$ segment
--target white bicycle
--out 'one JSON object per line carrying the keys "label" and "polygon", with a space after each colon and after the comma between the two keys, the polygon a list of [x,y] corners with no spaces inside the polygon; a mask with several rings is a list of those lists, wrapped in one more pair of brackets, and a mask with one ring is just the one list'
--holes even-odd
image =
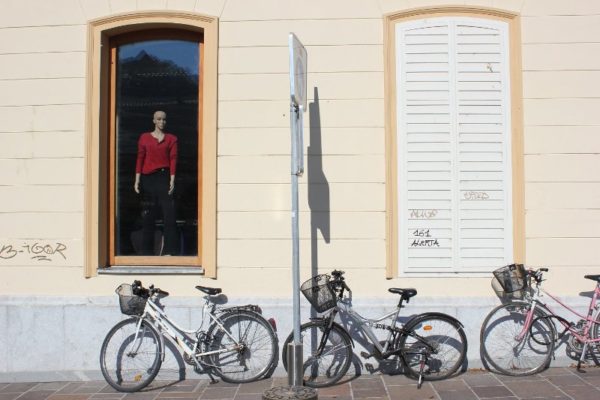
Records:
{"label": "white bicycle", "polygon": [[[152,285],[147,289],[142,286],[140,281],[134,281],[132,285],[122,284],[116,289],[122,313],[133,317],[117,323],[108,333],[101,347],[100,364],[104,378],[116,390],[124,392],[135,392],[149,385],[159,372],[165,356],[165,335],[182,350],[184,360],[198,371],[208,371],[231,383],[246,383],[268,377],[276,368],[278,360],[278,344],[274,319],[267,320],[262,316],[260,307],[251,305],[223,308],[217,307],[216,300],[222,289],[199,286],[195,288],[205,293],[201,326],[195,330],[186,330],[180,327],[167,316],[160,302],[168,293]],[[206,321],[208,328],[203,330]]]}

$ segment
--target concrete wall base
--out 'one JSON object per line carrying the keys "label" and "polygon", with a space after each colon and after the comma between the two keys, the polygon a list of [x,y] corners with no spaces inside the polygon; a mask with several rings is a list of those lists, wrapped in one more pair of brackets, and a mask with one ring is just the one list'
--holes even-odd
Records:
{"label": "concrete wall base", "polygon": [[[0,382],[26,382],[103,380],[99,368],[99,353],[101,345],[108,330],[125,316],[121,315],[116,297],[34,297],[0,296]],[[426,311],[443,312],[456,317],[464,324],[468,339],[468,361],[466,369],[483,368],[479,353],[479,334],[481,324],[486,315],[499,301],[494,298],[417,298],[413,299],[402,311],[401,320],[405,321],[409,316]],[[277,322],[280,351],[287,336],[292,330],[292,308],[290,299],[230,298],[226,305],[259,304],[267,318],[274,317]],[[168,315],[184,328],[198,327],[201,319],[201,297],[185,298],[170,297],[163,300]],[[157,379],[209,379],[207,374],[197,374],[177,357],[174,347],[168,349],[165,362]],[[388,297],[355,300],[355,310],[364,316],[375,317],[391,311],[395,306],[395,297]],[[366,350],[359,337],[354,337],[356,345],[354,352],[357,356],[349,373],[370,374],[368,365],[372,364],[373,369],[378,370],[377,361],[360,359],[360,352]],[[568,366],[577,362],[566,355],[565,346],[563,343],[556,351],[551,366]],[[568,304],[573,304],[581,312],[587,308],[588,298],[565,298]],[[308,303],[303,300],[302,321],[307,320],[310,314]],[[274,374],[280,376],[287,375],[280,363]],[[565,315],[570,321],[579,317]]]}

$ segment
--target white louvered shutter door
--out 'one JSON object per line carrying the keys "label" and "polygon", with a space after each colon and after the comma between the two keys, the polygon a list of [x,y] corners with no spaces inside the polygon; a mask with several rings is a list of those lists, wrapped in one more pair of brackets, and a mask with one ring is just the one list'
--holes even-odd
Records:
{"label": "white louvered shutter door", "polygon": [[512,236],[510,146],[510,109],[509,100],[507,26],[502,22],[483,19],[448,17],[405,22],[396,25],[396,51],[398,198],[399,265],[403,272],[433,272],[486,271],[512,261]]}

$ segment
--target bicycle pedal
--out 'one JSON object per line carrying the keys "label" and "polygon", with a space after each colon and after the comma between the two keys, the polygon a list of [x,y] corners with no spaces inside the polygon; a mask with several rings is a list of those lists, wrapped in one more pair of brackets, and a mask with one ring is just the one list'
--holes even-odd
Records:
{"label": "bicycle pedal", "polygon": [[372,353],[368,353],[364,351],[363,351],[360,353],[361,357],[362,357],[366,359],[370,358],[374,355]]}

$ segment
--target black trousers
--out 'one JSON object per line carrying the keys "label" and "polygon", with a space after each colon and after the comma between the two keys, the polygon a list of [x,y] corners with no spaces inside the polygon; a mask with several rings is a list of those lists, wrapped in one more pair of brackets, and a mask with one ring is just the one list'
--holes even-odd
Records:
{"label": "black trousers", "polygon": [[159,208],[162,212],[164,228],[163,234],[164,240],[163,255],[175,255],[179,254],[179,244],[175,212],[175,204],[173,196],[168,194],[170,182],[170,173],[168,169],[164,168],[147,175],[141,174],[142,212],[143,221],[142,250],[143,255],[154,255],[154,237],[156,226],[156,222]]}

